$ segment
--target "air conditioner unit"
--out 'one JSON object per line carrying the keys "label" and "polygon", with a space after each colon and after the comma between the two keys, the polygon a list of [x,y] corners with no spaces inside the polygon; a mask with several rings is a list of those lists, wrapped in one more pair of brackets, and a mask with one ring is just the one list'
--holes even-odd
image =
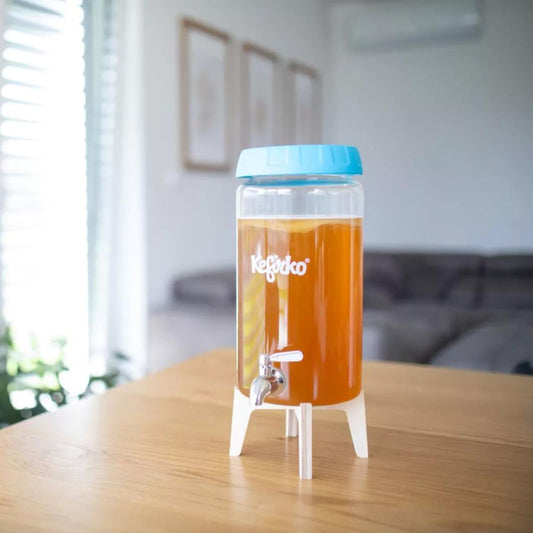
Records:
{"label": "air conditioner unit", "polygon": [[350,47],[359,50],[421,44],[434,41],[451,41],[478,36],[481,32],[481,8],[479,0],[374,0],[370,2],[355,3],[350,6],[346,20],[347,40]]}

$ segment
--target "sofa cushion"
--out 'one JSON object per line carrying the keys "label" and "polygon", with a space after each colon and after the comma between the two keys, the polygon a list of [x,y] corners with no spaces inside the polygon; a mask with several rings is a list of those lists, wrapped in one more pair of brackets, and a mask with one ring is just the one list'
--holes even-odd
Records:
{"label": "sofa cushion", "polygon": [[451,281],[449,287],[443,296],[447,304],[463,308],[474,308],[478,306],[480,301],[482,288],[482,279],[480,275],[466,273],[462,273],[455,278],[455,280]]}
{"label": "sofa cushion", "polygon": [[482,291],[482,306],[492,308],[519,309],[533,309],[533,255],[501,255],[488,258],[486,262],[485,274]]}
{"label": "sofa cushion", "polygon": [[386,307],[396,300],[405,296],[406,286],[406,280],[405,275],[400,268],[393,253],[365,251],[364,258],[364,301],[365,307]]}
{"label": "sofa cushion", "polygon": [[409,299],[424,301],[439,301],[446,302],[455,286],[454,300],[457,300],[457,288],[461,282],[461,300],[468,303],[476,301],[477,284],[473,281],[482,273],[483,257],[475,254],[449,253],[403,253],[397,255],[397,260],[406,279],[405,296]]}
{"label": "sofa cushion", "polygon": [[422,363],[428,362],[434,353],[455,338],[460,331],[460,314],[457,310],[440,305],[424,304],[407,304],[384,310],[366,309],[364,315],[363,346],[363,355],[365,359],[376,360],[404,361]]}
{"label": "sofa cushion", "polygon": [[483,306],[487,308],[512,309],[533,309],[533,278],[519,278],[492,276],[485,280],[483,291]]}
{"label": "sofa cushion", "polygon": [[370,307],[385,307],[387,297],[392,302],[399,300],[410,300],[426,302],[447,302],[464,307],[473,306],[478,298],[483,261],[481,256],[473,254],[449,253],[403,253],[366,251],[365,255],[364,284],[369,297],[365,297],[365,306]]}
{"label": "sofa cushion", "polygon": [[393,293],[385,287],[380,285],[379,283],[370,282],[366,282],[364,286],[363,297],[363,304],[365,309],[380,309],[389,308],[395,303],[396,299]]}
{"label": "sofa cushion", "polygon": [[487,257],[485,265],[485,271],[488,276],[498,274],[528,276],[533,276],[533,254],[509,254],[505,255],[498,255]]}
{"label": "sofa cushion", "polygon": [[533,360],[533,315],[518,316],[504,319],[494,319],[479,325],[467,332],[450,345],[438,352],[435,357],[430,360],[432,364],[449,367],[504,372],[512,372],[519,364]]}

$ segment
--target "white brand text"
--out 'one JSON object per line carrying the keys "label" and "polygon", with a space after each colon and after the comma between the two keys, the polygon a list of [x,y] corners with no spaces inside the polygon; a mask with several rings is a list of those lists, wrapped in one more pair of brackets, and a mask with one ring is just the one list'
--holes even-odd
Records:
{"label": "white brand text", "polygon": [[284,276],[293,275],[301,276],[305,275],[310,258],[306,258],[305,261],[292,261],[291,255],[287,255],[284,259],[276,255],[270,255],[264,258],[260,255],[251,255],[251,266],[252,274],[265,274],[266,280],[271,283],[274,281],[277,274]]}

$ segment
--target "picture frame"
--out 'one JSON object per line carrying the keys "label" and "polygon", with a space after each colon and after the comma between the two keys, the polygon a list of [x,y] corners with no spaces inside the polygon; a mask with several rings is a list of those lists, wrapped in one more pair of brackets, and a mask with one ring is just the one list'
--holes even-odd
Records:
{"label": "picture frame", "polygon": [[230,127],[231,114],[230,109],[230,95],[231,87],[230,64],[231,40],[229,34],[188,18],[181,18],[180,23],[180,77],[181,99],[181,158],[183,166],[189,169],[215,171],[229,171],[231,164]]}
{"label": "picture frame", "polygon": [[293,61],[288,64],[289,77],[290,113],[289,137],[294,144],[307,144],[320,143],[322,135],[322,112],[321,79],[317,70],[311,67]]}
{"label": "picture frame", "polygon": [[245,148],[271,145],[276,144],[278,133],[277,115],[278,109],[277,103],[278,95],[278,70],[279,66],[278,57],[272,52],[249,42],[244,42],[241,48],[241,108],[242,112],[241,135],[242,144]]}

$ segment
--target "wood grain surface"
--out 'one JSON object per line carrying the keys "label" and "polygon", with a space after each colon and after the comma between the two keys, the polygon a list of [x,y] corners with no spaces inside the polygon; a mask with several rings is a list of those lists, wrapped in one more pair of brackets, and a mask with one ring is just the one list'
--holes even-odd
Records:
{"label": "wood grain surface", "polygon": [[299,480],[297,439],[283,439],[284,421],[282,412],[257,412],[253,414],[242,457],[228,458],[232,393],[235,369],[233,350],[216,350],[139,381],[0,431],[0,532],[51,531],[157,532],[162,531],[328,531],[483,532],[533,531],[533,378],[441,369],[405,364],[365,363],[363,380],[367,404],[370,458],[366,460],[355,458],[343,413],[317,412],[314,418],[314,480]]}

